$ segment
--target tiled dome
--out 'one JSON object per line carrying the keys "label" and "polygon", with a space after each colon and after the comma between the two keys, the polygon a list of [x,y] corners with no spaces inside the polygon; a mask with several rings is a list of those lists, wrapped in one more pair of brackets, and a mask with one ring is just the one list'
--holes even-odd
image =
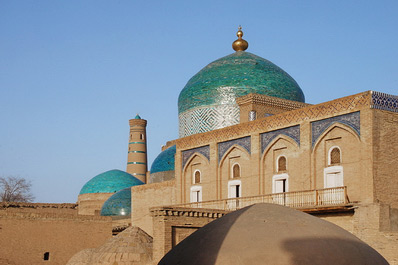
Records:
{"label": "tiled dome", "polygon": [[126,172],[119,170],[111,170],[100,174],[96,176],[87,182],[82,188],[79,194],[94,193],[113,193],[117,192],[122,189],[133,186],[145,184],[136,178],[132,175]]}
{"label": "tiled dome", "polygon": [[265,59],[250,53],[242,51],[239,51],[216,60],[205,67],[190,79],[179,95],[178,103],[178,107],[180,123],[180,137],[187,136],[196,133],[204,132],[228,126],[235,124],[239,122],[239,109],[235,100],[238,97],[246,95],[250,93],[256,93],[301,102],[305,100],[302,90],[293,78],[280,68],[271,62]]}
{"label": "tiled dome", "polygon": [[174,178],[175,163],[176,145],[174,145],[163,151],[158,155],[152,164],[150,172],[150,181],[148,182],[153,183],[160,182]]}
{"label": "tiled dome", "polygon": [[131,189],[130,187],[121,190],[111,196],[103,205],[101,211],[101,215],[104,216],[127,216],[131,214]]}

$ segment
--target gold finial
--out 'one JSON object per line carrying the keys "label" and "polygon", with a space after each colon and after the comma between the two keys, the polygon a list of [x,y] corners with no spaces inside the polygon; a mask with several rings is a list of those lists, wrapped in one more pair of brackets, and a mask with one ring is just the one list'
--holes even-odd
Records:
{"label": "gold finial", "polygon": [[245,51],[248,47],[248,42],[246,40],[242,39],[243,34],[242,29],[243,28],[239,25],[237,34],[238,40],[235,40],[232,45],[233,49],[236,51]]}

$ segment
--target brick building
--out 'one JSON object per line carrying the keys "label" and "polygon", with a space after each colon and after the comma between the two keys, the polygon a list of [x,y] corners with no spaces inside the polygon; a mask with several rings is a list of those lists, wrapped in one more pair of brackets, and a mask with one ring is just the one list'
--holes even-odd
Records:
{"label": "brick building", "polygon": [[[294,79],[280,68],[267,60],[245,51],[249,44],[242,39],[243,33],[239,29],[238,38],[233,44],[235,52],[211,63],[190,79],[180,94],[178,106],[180,139],[168,141],[147,172],[146,141],[146,121],[138,115],[130,121],[127,173],[111,171],[96,176],[83,187],[79,197],[78,213],[74,214],[76,222],[89,216],[108,219],[93,219],[93,223],[105,222],[109,229],[99,234],[100,239],[83,234],[73,240],[86,240],[94,250],[84,250],[72,259],[74,264],[89,264],[90,256],[98,262],[99,255],[115,262],[139,259],[137,255],[110,253],[104,255],[99,247],[109,236],[111,222],[115,233],[130,224],[139,227],[140,235],[153,237],[153,249],[152,257],[154,265],[174,246],[202,226],[232,211],[260,202],[273,203],[295,208],[336,224],[355,235],[382,254],[392,264],[398,264],[398,165],[397,161],[398,145],[398,97],[374,91],[369,91],[314,105],[305,103],[304,93]],[[0,214],[0,228],[10,214]],[[112,240],[106,243],[106,252],[113,248],[109,244],[122,241]],[[129,264],[150,264],[147,254],[144,261]],[[77,253],[86,247],[80,246],[73,249]],[[69,252],[61,258],[67,260],[72,256]],[[126,196],[126,188],[131,190],[130,196]],[[15,241],[24,240],[21,234]],[[85,262],[79,262],[79,258],[84,256]],[[97,217],[101,214],[109,217]]]}
{"label": "brick building", "polygon": [[[369,244],[378,251],[392,264],[398,264],[398,166],[397,161],[398,125],[398,97],[374,91],[369,91],[314,105],[304,103],[304,95],[299,86],[287,73],[267,60],[246,52],[240,45],[235,45],[236,52],[211,63],[189,80],[179,97],[180,138],[167,143],[162,152],[155,160],[147,177],[148,184],[132,188],[132,222],[154,237],[154,261],[158,260],[175,245],[199,227],[231,211],[259,202],[275,203],[299,209],[341,226]],[[242,41],[242,33],[238,31],[238,41]]]}

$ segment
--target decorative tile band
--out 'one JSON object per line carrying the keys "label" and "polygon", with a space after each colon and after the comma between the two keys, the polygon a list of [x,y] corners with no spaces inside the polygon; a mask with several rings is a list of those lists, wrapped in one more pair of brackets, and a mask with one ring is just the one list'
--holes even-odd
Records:
{"label": "decorative tile band", "polygon": [[264,133],[260,134],[261,148],[261,152],[263,153],[269,144],[279,135],[283,135],[287,136],[291,138],[300,146],[300,125],[296,125],[296,126],[289,127],[277,130]]}
{"label": "decorative tile band", "polygon": [[252,137],[249,136],[245,137],[228,141],[224,142],[218,143],[218,161],[220,164],[221,159],[224,155],[227,150],[234,145],[238,145],[242,147],[247,150],[250,155],[251,153],[251,138]]}
{"label": "decorative tile band", "polygon": [[371,91],[372,96],[371,99],[371,108],[377,109],[390,111],[394,112],[398,112],[398,96],[391,95],[384,93],[373,91]]}
{"label": "decorative tile band", "polygon": [[129,142],[129,144],[145,144],[145,142]]}
{"label": "decorative tile band", "polygon": [[147,163],[141,162],[129,162],[126,164],[144,164],[144,165]]}
{"label": "decorative tile band", "polygon": [[138,176],[146,176],[146,174],[136,173],[129,173],[134,176],[140,175]]}
{"label": "decorative tile band", "polygon": [[147,153],[144,151],[130,151],[127,153]]}
{"label": "decorative tile band", "polygon": [[351,128],[360,136],[360,112],[358,111],[356,112],[350,113],[325,119],[312,122],[311,121],[312,135],[312,145],[313,147],[321,134],[328,128],[333,124],[338,122],[348,126]]}
{"label": "decorative tile band", "polygon": [[229,139],[242,137],[254,133],[260,133],[275,130],[289,126],[292,124],[299,124],[304,121],[318,120],[345,113],[358,111],[362,108],[369,108],[371,100],[371,92],[368,91],[327,102],[289,111],[283,113],[265,118],[259,118],[256,120],[251,122],[238,124],[230,127],[221,129],[216,131],[212,131],[205,133],[177,139],[176,142],[179,146],[180,149],[190,149],[192,146],[205,145],[212,141],[213,142],[220,142],[227,138]]}
{"label": "decorative tile band", "polygon": [[184,112],[179,114],[179,134],[180,138],[199,133],[206,132],[218,129],[237,124],[239,123],[240,114],[238,104],[228,105],[224,104],[224,105],[205,107],[188,110]]}
{"label": "decorative tile band", "polygon": [[206,157],[208,160],[209,162],[210,160],[210,149],[209,145],[205,145],[207,146],[204,146],[192,149],[182,151],[182,160],[183,158],[182,168],[184,168],[189,158],[195,153],[199,153]]}

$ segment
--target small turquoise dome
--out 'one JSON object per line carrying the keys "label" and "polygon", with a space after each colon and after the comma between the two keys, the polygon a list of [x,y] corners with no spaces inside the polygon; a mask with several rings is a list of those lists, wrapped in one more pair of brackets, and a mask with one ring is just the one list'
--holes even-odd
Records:
{"label": "small turquoise dome", "polygon": [[288,74],[270,61],[250,53],[242,51],[237,52],[221,58],[211,63],[205,67],[190,79],[179,95],[178,103],[179,121],[179,131],[180,137],[188,136],[193,134],[205,132],[237,124],[239,123],[240,110],[236,102],[236,98],[252,93],[266,95],[294,101],[304,102],[305,98],[301,89],[295,80]]}
{"label": "small turquoise dome", "polygon": [[150,176],[149,183],[156,183],[165,181],[173,179],[175,176],[175,163],[176,145],[174,145],[165,150],[158,155],[152,164],[150,172]]}
{"label": "small turquoise dome", "polygon": [[103,205],[101,209],[101,215],[104,216],[126,216],[131,214],[131,189],[130,187],[121,190],[111,196]]}
{"label": "small turquoise dome", "polygon": [[79,194],[96,193],[113,193],[117,192],[122,189],[133,186],[145,184],[143,182],[136,178],[132,175],[126,172],[119,170],[111,170],[100,174],[94,177],[85,184],[82,188]]}
{"label": "small turquoise dome", "polygon": [[152,164],[150,172],[152,173],[156,173],[158,172],[174,170],[175,168],[175,163],[176,145],[172,145],[174,146],[170,147],[159,154],[156,158]]}

